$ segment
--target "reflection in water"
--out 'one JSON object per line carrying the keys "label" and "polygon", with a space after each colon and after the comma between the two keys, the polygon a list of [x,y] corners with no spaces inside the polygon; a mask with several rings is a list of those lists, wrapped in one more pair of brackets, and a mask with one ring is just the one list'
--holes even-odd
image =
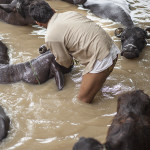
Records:
{"label": "reflection in water", "polygon": [[[5,150],[25,150],[29,149],[36,150],[61,150],[71,150],[73,145],[80,136],[93,137],[104,143],[107,131],[107,130],[116,111],[117,96],[124,92],[136,89],[141,89],[150,95],[150,86],[148,83],[150,80],[150,64],[149,60],[150,54],[150,43],[143,51],[139,58],[134,60],[128,60],[120,56],[113,72],[108,79],[100,92],[96,96],[93,104],[92,105],[80,103],[76,98],[80,85],[82,72],[84,67],[78,64],[74,67],[73,71],[65,76],[66,81],[64,89],[58,93],[54,78],[41,85],[31,85],[21,82],[13,84],[4,85],[0,85],[1,92],[0,93],[0,105],[2,105],[11,119],[11,129],[8,137],[0,145],[0,149]],[[0,22],[1,31],[0,32],[0,38],[9,48],[10,63],[18,63],[30,60],[38,56],[38,49],[44,42],[45,29],[35,25],[33,26],[23,27],[10,25]],[[61,12],[69,10],[73,10],[82,13],[96,22],[104,28],[111,36],[117,45],[120,47],[120,40],[114,36],[114,30],[118,27],[120,27],[119,23],[115,23],[110,20],[98,18],[93,15],[88,11],[72,5],[58,0],[48,1],[56,11]],[[149,4],[148,6],[149,0],[128,0],[131,6],[131,16],[137,26],[145,28],[149,26],[150,19]]]}

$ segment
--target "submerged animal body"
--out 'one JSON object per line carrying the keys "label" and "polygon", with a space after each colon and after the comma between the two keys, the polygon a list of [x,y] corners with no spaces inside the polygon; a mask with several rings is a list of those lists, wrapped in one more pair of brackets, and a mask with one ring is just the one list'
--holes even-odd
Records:
{"label": "submerged animal body", "polygon": [[26,25],[35,24],[35,21],[30,17],[29,12],[29,6],[32,1],[33,0],[27,0],[29,1],[23,0],[1,0],[0,3],[0,20],[5,22],[9,24],[18,25],[22,25],[22,26]]}
{"label": "submerged animal body", "polygon": [[121,2],[117,0],[93,0],[62,0],[68,2],[69,2],[73,4],[82,4],[83,7],[88,9],[94,14],[99,17],[104,18],[110,19],[116,22],[120,22],[123,25],[127,27],[132,26],[133,26],[133,22],[129,14],[130,12],[130,10],[126,1],[124,0],[121,1]]}
{"label": "submerged animal body", "polygon": [[72,68],[72,65],[70,68],[66,68],[62,66],[61,66],[57,63],[56,63],[54,55],[48,51],[46,53],[42,54],[38,57],[30,61],[28,61],[24,63],[14,64],[10,65],[9,62],[9,58],[7,54],[7,48],[1,41],[0,43],[0,83],[3,84],[12,83],[20,81],[22,81],[33,84],[41,84],[45,82],[49,79],[53,77],[55,77],[56,83],[59,90],[61,90],[64,86],[64,76],[63,74],[70,72]]}
{"label": "submerged animal body", "polygon": [[150,97],[142,91],[141,90],[138,90],[130,92],[124,94],[119,97],[118,101],[117,110],[117,114],[116,114],[108,131],[105,144],[102,144],[98,141],[92,138],[80,138],[80,140],[74,145],[73,150],[150,150],[150,101]]}
{"label": "submerged animal body", "polygon": [[2,141],[5,137],[6,139],[6,137],[8,134],[9,127],[10,123],[10,119],[9,118],[6,114],[1,106],[0,107],[0,141]]}
{"label": "submerged animal body", "polygon": [[[103,18],[107,18],[112,20],[116,22],[119,22],[125,27],[121,29],[122,28],[117,29],[117,32],[115,31],[115,35],[120,38],[121,38],[121,47],[122,45],[121,51],[121,55],[128,59],[133,59],[139,57],[140,53],[144,48],[147,44],[147,43],[146,39],[150,38],[150,37],[148,34],[149,31],[150,33],[150,28],[148,28],[145,30],[141,28],[134,26],[134,24],[130,16],[130,11],[128,3],[124,0],[119,1],[119,0],[75,0],[62,0],[73,4],[83,4],[81,5],[85,8],[88,8],[92,13],[99,17]],[[120,31],[119,34],[116,34],[119,30]]]}
{"label": "submerged animal body", "polygon": [[105,149],[104,148],[103,144],[100,143],[100,142],[93,138],[89,138],[81,137],[78,142],[75,143],[73,147],[73,150],[107,150]]}

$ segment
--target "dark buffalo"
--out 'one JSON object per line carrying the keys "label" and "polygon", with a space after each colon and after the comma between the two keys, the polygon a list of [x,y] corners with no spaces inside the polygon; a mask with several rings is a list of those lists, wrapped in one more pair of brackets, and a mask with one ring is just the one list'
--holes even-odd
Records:
{"label": "dark buffalo", "polygon": [[[97,16],[103,18],[108,18],[116,22],[120,22],[123,25],[127,27],[133,26],[133,22],[129,14],[129,10],[130,11],[126,2],[127,1],[123,1],[122,0],[123,4],[118,2],[117,0],[117,4],[116,2],[112,0],[113,1],[107,0],[104,1],[100,0],[62,0],[68,2],[72,4],[82,4],[83,7],[89,9],[90,9],[91,12]],[[126,6],[127,8],[124,7]]]}
{"label": "dark buffalo", "polygon": [[100,142],[93,138],[89,138],[81,137],[77,143],[75,143],[74,147],[73,145],[73,150],[107,150],[103,148],[105,148],[104,145],[103,146]]}
{"label": "dark buffalo", "polygon": [[127,59],[131,59],[139,57],[140,53],[147,44],[147,40],[145,40],[150,38],[150,35],[148,33],[150,32],[150,28],[148,28],[145,30],[141,28],[133,26],[134,27],[124,28],[126,29],[120,28],[116,29],[115,31],[115,35],[119,38],[121,38],[121,47],[122,45],[121,51],[121,55],[127,58]]}
{"label": "dark buffalo", "polygon": [[[106,18],[108,18],[116,22],[120,22],[125,28],[123,29],[120,28],[115,31],[115,35],[120,38],[121,38],[122,50],[121,48],[122,53],[120,54],[128,59],[131,59],[139,57],[140,53],[147,44],[146,39],[150,38],[147,33],[146,31],[150,31],[150,28],[149,28],[145,30],[141,28],[137,27],[135,27],[133,22],[130,16],[129,11],[130,13],[129,8],[127,4],[125,4],[126,1],[117,1],[113,0],[111,1],[107,0],[103,1],[99,0],[62,0],[73,4],[82,4],[84,8],[86,8],[90,9],[92,13],[99,17]],[[123,4],[122,2],[124,2],[124,5]]]}
{"label": "dark buffalo", "polygon": [[9,58],[7,52],[7,48],[1,41],[0,43],[0,82],[1,84],[12,83],[20,81],[22,81],[33,84],[41,84],[45,82],[49,79],[53,77],[55,77],[56,83],[59,90],[60,90],[63,88],[64,84],[64,76],[63,74],[70,72],[72,68],[72,65],[70,68],[66,68],[62,66],[61,66],[57,63],[56,63],[54,55],[48,51],[42,54],[38,57],[37,58],[27,62],[23,63],[16,64],[12,65],[9,64]]}
{"label": "dark buffalo", "polygon": [[0,141],[2,141],[5,137],[6,139],[6,137],[8,133],[10,123],[10,119],[9,118],[5,113],[2,107],[0,105]]}
{"label": "dark buffalo", "polygon": [[135,91],[131,92],[121,95],[118,100],[117,111],[117,113],[113,120],[113,121],[109,129],[107,134],[106,143],[102,144],[96,140],[92,138],[81,138],[74,146],[73,150],[150,150],[150,101],[150,97],[140,90]]}
{"label": "dark buffalo", "polygon": [[29,12],[29,7],[32,2],[34,1],[32,0],[0,0],[0,20],[6,22],[10,24],[17,25],[24,25],[35,24],[35,21],[30,17]]}
{"label": "dark buffalo", "polygon": [[115,149],[122,150],[150,150],[150,101],[150,97],[140,90],[138,90],[133,92],[124,94],[123,95],[119,97],[118,101],[117,112],[116,116],[114,118],[110,128],[109,128],[106,140],[106,145],[108,145],[108,147],[111,147],[111,150],[117,150]]}

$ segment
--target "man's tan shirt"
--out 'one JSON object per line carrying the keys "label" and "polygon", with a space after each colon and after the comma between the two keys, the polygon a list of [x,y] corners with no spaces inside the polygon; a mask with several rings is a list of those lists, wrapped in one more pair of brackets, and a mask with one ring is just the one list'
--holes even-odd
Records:
{"label": "man's tan shirt", "polygon": [[70,11],[62,13],[55,13],[50,20],[48,24],[47,31],[45,38],[45,43],[46,41],[47,48],[49,48],[56,58],[56,61],[61,65],[68,68],[69,67],[73,64],[73,60],[71,56],[71,55],[76,59],[82,64],[86,66],[84,70],[83,75],[91,71],[96,61],[97,60],[101,61],[102,60],[108,55],[113,42],[109,35],[98,25],[94,22],[82,15],[76,12]]}

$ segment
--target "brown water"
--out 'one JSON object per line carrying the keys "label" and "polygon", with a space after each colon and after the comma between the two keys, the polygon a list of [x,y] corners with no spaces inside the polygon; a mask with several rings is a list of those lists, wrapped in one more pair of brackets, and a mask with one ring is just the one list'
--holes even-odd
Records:
{"label": "brown water", "polygon": [[[78,92],[81,80],[81,76],[84,66],[76,65],[71,73],[65,76],[66,84],[62,91],[58,92],[54,78],[41,85],[32,85],[21,82],[13,84],[4,85],[0,85],[0,105],[2,105],[11,119],[11,129],[8,136],[0,145],[0,150],[71,150],[74,143],[82,136],[95,138],[104,143],[108,128],[116,111],[116,107],[117,97],[124,92],[137,89],[142,89],[146,93],[150,95],[150,83],[149,85],[150,78],[149,73],[150,75],[150,43],[143,51],[138,59],[132,60],[128,60],[120,56],[113,72],[105,83],[103,87],[96,96],[92,104],[84,104],[78,101],[76,97]],[[11,59],[10,63],[18,63],[33,59],[38,56],[38,49],[44,42],[45,29],[34,26],[24,27],[9,25],[0,21],[0,39],[9,47],[9,55]],[[54,0],[49,2],[53,8],[60,12],[71,10],[79,11],[80,12],[94,20],[102,26],[110,35],[114,39],[116,44],[120,47],[120,40],[114,36],[114,30],[121,25],[106,19],[100,19],[85,10],[79,9],[77,7],[58,0]],[[131,15],[137,26],[145,28],[150,26],[150,4],[149,0],[129,0],[132,7]]]}

